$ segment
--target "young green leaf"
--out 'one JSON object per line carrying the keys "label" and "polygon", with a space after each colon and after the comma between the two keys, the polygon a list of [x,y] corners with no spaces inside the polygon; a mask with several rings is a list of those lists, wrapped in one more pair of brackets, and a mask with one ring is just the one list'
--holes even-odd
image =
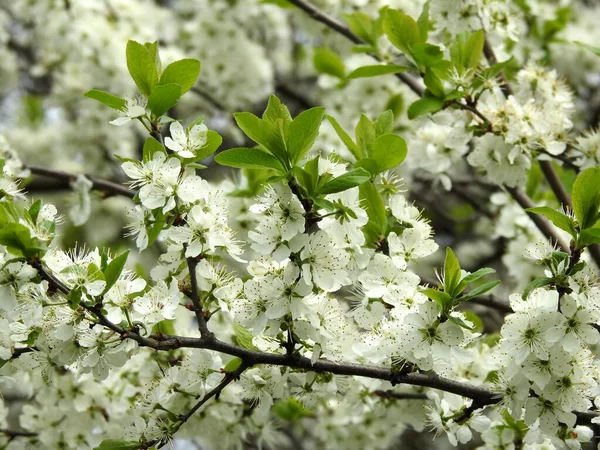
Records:
{"label": "young green leaf", "polygon": [[362,159],[365,156],[350,136],[341,126],[334,117],[328,115],[324,115],[331,124],[338,135],[342,141],[354,157],[358,160]]}
{"label": "young green leaf", "polygon": [[600,47],[596,47],[582,42],[580,41],[574,41],[574,43],[585,49],[590,51],[599,56],[600,56]]}
{"label": "young green leaf", "polygon": [[215,161],[220,164],[231,167],[242,168],[257,168],[261,169],[268,168],[283,172],[284,169],[280,162],[272,155],[264,151],[257,148],[233,148],[224,151],[215,156]]}
{"label": "young green leaf", "polygon": [[581,231],[578,242],[578,247],[581,248],[595,244],[600,244],[600,228],[589,228]]}
{"label": "young green leaf", "polygon": [[129,441],[121,440],[109,439],[101,442],[99,446],[95,447],[94,450],[138,450],[141,446],[140,442],[134,441]]}
{"label": "young green leaf", "polygon": [[461,269],[460,264],[454,253],[450,247],[446,247],[446,256],[444,266],[444,291],[453,297],[456,295],[456,290],[460,282],[461,278]]}
{"label": "young green leaf", "polygon": [[253,114],[248,112],[234,113],[234,117],[238,125],[247,136],[277,158],[281,162],[287,163],[289,159],[284,138],[285,134],[285,123],[283,119],[278,119],[273,122],[266,120],[262,120]]}
{"label": "young green leaf", "polygon": [[128,256],[129,252],[128,250],[113,259],[107,266],[104,273],[106,284],[103,294],[107,292],[116,282],[121,274],[125,266]]}
{"label": "young green leaf", "polygon": [[200,149],[196,150],[196,157],[193,159],[197,161],[206,158],[214,153],[218,149],[221,144],[223,140],[221,136],[217,132],[212,130],[208,130],[207,135],[206,143]]}
{"label": "young green leaf", "polygon": [[271,95],[268,101],[267,106],[262,116],[262,119],[269,122],[274,125],[276,124],[280,118],[284,123],[284,127],[287,128],[292,121],[291,115],[286,105],[282,103],[280,99],[276,95]]}
{"label": "young green leaf", "polygon": [[156,86],[148,98],[148,107],[154,115],[158,117],[163,115],[171,108],[177,104],[182,94],[182,89],[180,85],[176,84],[165,84]]}
{"label": "young green leaf", "polygon": [[537,288],[549,285],[553,283],[554,279],[552,278],[542,277],[533,280],[526,286],[523,292],[523,293],[522,297],[525,301],[529,295],[531,291]]}
{"label": "young green leaf", "polygon": [[427,0],[424,5],[421,13],[417,21],[417,25],[419,29],[420,35],[420,42],[427,42],[429,30],[432,28],[431,23],[429,19],[429,14],[430,0]]}
{"label": "young green leaf", "polygon": [[234,322],[233,329],[234,327],[234,332],[237,344],[241,347],[251,350],[259,350],[253,343],[253,334],[247,329],[237,322]]}
{"label": "young green leaf", "polygon": [[481,278],[485,276],[497,272],[493,269],[489,268],[482,268],[468,275],[461,279],[456,289],[457,293],[462,293],[468,285],[477,281]]}
{"label": "young green leaf", "polygon": [[413,18],[394,9],[388,9],[383,20],[383,31],[394,46],[406,54],[412,54],[412,46],[417,43],[423,42],[422,37],[417,24]]}
{"label": "young green leaf", "polygon": [[572,189],[572,197],[573,209],[581,229],[591,228],[600,218],[600,167],[591,167],[581,172],[574,182]]}
{"label": "young green leaf", "polygon": [[392,133],[393,130],[395,117],[393,112],[390,108],[381,113],[374,123],[375,127],[375,132],[377,138],[385,134]]}
{"label": "young green leaf", "polygon": [[201,67],[200,61],[193,59],[183,59],[174,62],[168,65],[163,72],[160,78],[159,85],[174,84],[181,86],[181,94],[182,94],[190,90],[196,81],[200,73]]}
{"label": "young green leaf", "polygon": [[321,107],[314,107],[300,113],[291,123],[288,130],[288,138],[287,147],[292,163],[298,163],[306,154],[310,149],[319,133],[319,129],[324,115],[325,108]]}
{"label": "young green leaf", "polygon": [[347,78],[351,79],[373,77],[404,72],[417,69],[409,66],[398,65],[394,64],[381,64],[379,65],[371,65],[360,67],[356,69],[349,74]]}
{"label": "young green leaf", "polygon": [[373,143],[376,138],[376,131],[375,127],[368,117],[364,114],[361,114],[359,121],[355,129],[355,134],[356,142],[358,146],[361,150],[361,154],[368,156],[370,150]]}
{"label": "young green leaf", "polygon": [[442,109],[444,105],[444,101],[438,98],[430,97],[426,97],[418,100],[411,104],[408,109],[408,118],[412,120],[420,116],[425,114],[438,112]]}
{"label": "young green leaf", "polygon": [[331,180],[322,186],[317,190],[317,194],[323,195],[341,192],[360,185],[370,180],[371,174],[363,168],[356,168]]}
{"label": "young green leaf", "polygon": [[440,98],[444,98],[446,94],[443,84],[439,77],[435,73],[433,70],[427,70],[423,78],[424,83],[428,90],[436,97]]}
{"label": "young green leaf", "polygon": [[495,281],[488,282],[476,287],[465,295],[459,298],[462,301],[467,301],[471,299],[481,295],[491,290],[500,283],[500,280],[493,280]]}
{"label": "young green leaf", "polygon": [[571,236],[575,238],[577,234],[575,229],[574,224],[572,219],[566,215],[554,209],[547,206],[542,206],[540,207],[527,208],[526,211],[542,215],[551,221],[554,225],[563,230],[568,232]]}
{"label": "young green leaf", "polygon": [[18,223],[9,223],[0,228],[0,245],[7,247],[8,251],[16,256],[22,256],[29,258],[38,255],[41,250],[37,245],[36,241],[31,236],[30,229],[25,225]]}
{"label": "young green leaf", "polygon": [[470,34],[466,32],[460,33],[450,47],[450,53],[452,62],[457,66],[464,69],[473,69],[477,67],[481,58],[485,40],[485,36],[482,30],[478,30]]}
{"label": "young green leaf", "polygon": [[109,107],[114,109],[120,111],[124,109],[126,105],[126,100],[106,92],[96,89],[92,89],[84,94],[84,96],[98,101]]}
{"label": "young green leaf", "polygon": [[333,51],[327,48],[314,48],[313,62],[316,70],[320,73],[331,75],[342,79],[345,78],[345,67],[341,58]]}
{"label": "young green leaf", "polygon": [[448,293],[432,288],[426,288],[421,291],[424,295],[436,302],[441,312],[448,312],[452,305],[452,297]]}
{"label": "young green leaf", "polygon": [[127,44],[126,51],[127,66],[130,74],[141,93],[148,97],[158,83],[158,75],[154,58],[145,46],[135,41],[130,40]]}
{"label": "young green leaf", "polygon": [[153,159],[155,153],[162,153],[167,155],[166,150],[162,144],[152,137],[148,137],[145,142],[143,148],[143,162],[145,163]]}
{"label": "young green leaf", "polygon": [[385,134],[378,137],[373,143],[369,156],[371,158],[376,162],[378,172],[382,172],[388,169],[394,168],[404,161],[407,154],[407,147],[403,138],[394,134]]}
{"label": "young green leaf", "polygon": [[359,186],[359,197],[361,202],[361,206],[366,210],[369,220],[365,228],[366,233],[371,239],[371,243],[375,242],[386,234],[388,224],[386,208],[382,198],[376,187],[371,182],[367,182]]}
{"label": "young green leaf", "polygon": [[377,44],[376,28],[374,20],[363,12],[355,12],[355,13],[343,15],[350,28],[356,35],[371,46],[376,46]]}

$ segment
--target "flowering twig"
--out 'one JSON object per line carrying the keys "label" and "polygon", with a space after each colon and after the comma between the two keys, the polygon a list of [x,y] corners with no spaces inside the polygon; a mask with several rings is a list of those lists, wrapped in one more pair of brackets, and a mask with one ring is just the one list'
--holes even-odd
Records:
{"label": "flowering twig", "polygon": [[[86,175],[84,176],[91,181],[93,189],[112,195],[119,195],[134,199],[136,192],[127,188],[126,186],[106,180]],[[26,165],[26,168],[30,170],[32,174],[54,179],[66,187],[70,187],[71,183],[76,180],[78,175],[68,172],[30,165]]]}

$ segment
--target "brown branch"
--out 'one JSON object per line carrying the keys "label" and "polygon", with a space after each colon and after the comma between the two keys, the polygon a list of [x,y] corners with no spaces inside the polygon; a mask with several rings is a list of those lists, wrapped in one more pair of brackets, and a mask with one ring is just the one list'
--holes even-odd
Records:
{"label": "brown branch", "polygon": [[405,400],[427,400],[429,399],[426,394],[422,393],[408,392],[396,392],[392,390],[375,390],[372,394],[379,397],[388,399]]}
{"label": "brown branch", "polygon": [[[304,0],[289,0],[289,2],[306,12],[310,17],[342,35],[354,43],[359,45],[366,44],[363,40],[352,32],[349,27],[334,18],[329,16],[312,4]],[[409,87],[413,92],[419,96],[423,95],[424,91],[423,87],[419,84],[417,80],[410,76],[404,73],[399,73],[395,76]],[[369,54],[378,61],[382,61],[377,55]]]}
{"label": "brown branch", "polygon": [[[31,165],[24,166],[34,175],[55,179],[62,187],[70,188],[72,183],[77,179],[78,174]],[[87,175],[83,175],[92,182],[93,189],[98,190],[111,195],[119,195],[134,199],[136,192],[127,188],[126,186],[106,180]]]}
{"label": "brown branch", "polygon": [[[564,252],[569,253],[569,245],[562,240],[551,226],[549,221],[543,216],[529,212],[527,212],[530,218],[544,235],[548,239],[554,244],[558,245]],[[518,187],[506,187],[507,190],[511,195],[523,209],[531,208],[535,206],[532,200]]]}
{"label": "brown branch", "polygon": [[[195,316],[196,316],[198,326],[201,336],[212,336],[212,333],[208,330],[206,319],[204,315],[203,307],[198,288],[196,269],[198,262],[196,258],[190,258],[186,258],[190,277],[191,289],[190,298],[193,304]],[[184,246],[184,250],[186,250],[188,246]]]}

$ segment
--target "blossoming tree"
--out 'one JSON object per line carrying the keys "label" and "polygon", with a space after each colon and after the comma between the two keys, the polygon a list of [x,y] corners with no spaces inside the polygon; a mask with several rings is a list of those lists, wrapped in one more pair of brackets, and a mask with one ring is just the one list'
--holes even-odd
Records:
{"label": "blossoming tree", "polygon": [[[4,397],[0,404],[0,442],[5,449],[48,448],[127,450],[170,447],[230,449],[239,448],[376,449],[403,448],[556,449],[595,448],[600,420],[600,371],[595,351],[600,330],[600,140],[593,128],[597,123],[594,74],[600,50],[570,30],[579,12],[600,15],[584,2],[566,6],[534,1],[360,1],[311,3],[305,0],[205,2],[213,17],[200,52],[211,76],[198,79],[205,67],[178,48],[130,39],[114,56],[100,50],[124,40],[106,33],[106,41],[94,41],[94,27],[114,26],[126,34],[160,35],[161,19],[179,19],[182,25],[174,41],[194,50],[195,5],[141,2],[26,2],[0,6],[0,20],[19,28],[3,37],[3,50],[21,63],[26,125],[14,125],[0,140],[0,373]],[[78,167],[25,150],[56,122],[66,136],[47,135],[53,149],[69,137],[66,153],[91,136]],[[66,49],[78,48],[77,36],[90,43],[76,59],[65,49],[52,50],[41,37],[66,36]],[[126,216],[126,240],[103,232],[103,216]],[[304,79],[296,90],[272,81],[295,65]],[[73,191],[66,205],[59,194],[55,207],[42,179]],[[570,62],[588,72],[574,74],[557,60],[565,48],[581,57]],[[135,26],[143,3],[161,16],[157,23]],[[287,69],[258,70],[267,50]],[[261,39],[237,42],[244,28],[266,31]],[[84,77],[86,64],[103,73],[106,79]],[[40,10],[58,19],[45,28],[40,22]],[[93,18],[92,29],[67,26]],[[69,232],[82,240],[69,247]]]}

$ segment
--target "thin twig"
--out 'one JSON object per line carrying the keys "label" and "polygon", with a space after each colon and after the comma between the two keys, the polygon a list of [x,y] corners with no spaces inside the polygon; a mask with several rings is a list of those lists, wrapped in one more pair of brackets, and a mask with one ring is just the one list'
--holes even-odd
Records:
{"label": "thin twig", "polygon": [[[127,188],[123,185],[106,180],[87,175],[83,175],[93,183],[92,188],[111,195],[119,195],[134,199],[136,192]],[[76,181],[78,175],[73,173],[31,165],[27,165],[26,168],[30,170],[32,174],[54,179],[61,183],[65,187],[70,188],[72,182]]]}
{"label": "thin twig", "polygon": [[[293,4],[304,11],[315,20],[323,24],[347,38],[355,44],[366,44],[363,40],[352,32],[347,26],[336,19],[326,14],[310,3],[304,0],[288,0]],[[419,96],[422,96],[424,92],[423,88],[416,79],[404,73],[399,73],[395,76],[409,87],[413,92]],[[380,62],[381,59],[376,55],[372,54],[370,55]]]}
{"label": "thin twig", "polygon": [[212,335],[207,326],[207,323],[204,314],[202,302],[200,298],[197,280],[196,268],[198,262],[196,258],[188,257],[186,259],[190,276],[191,290],[190,297],[193,304],[195,314],[198,324],[198,328],[200,332],[201,336],[205,336],[207,337]]}
{"label": "thin twig", "polygon": [[379,397],[388,399],[405,400],[427,400],[429,399],[426,394],[422,393],[406,392],[397,392],[390,390],[375,390],[372,394]]}

